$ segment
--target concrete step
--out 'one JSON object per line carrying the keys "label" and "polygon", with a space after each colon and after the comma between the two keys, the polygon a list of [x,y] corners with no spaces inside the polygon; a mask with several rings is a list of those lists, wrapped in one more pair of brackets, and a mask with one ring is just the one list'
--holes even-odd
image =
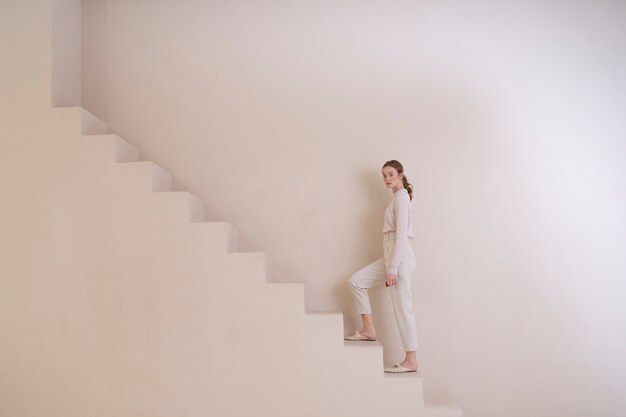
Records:
{"label": "concrete step", "polygon": [[137,192],[164,192],[171,191],[172,187],[172,178],[171,174],[153,162],[145,161],[120,164],[115,167],[118,174],[117,179],[120,185],[120,190],[124,191],[133,190]]}
{"label": "concrete step", "polygon": [[210,254],[222,254],[228,252],[236,252],[238,249],[238,229],[229,223],[221,222],[196,222],[189,226],[189,235],[188,245],[189,251],[197,253],[199,257],[207,256]]}
{"label": "concrete step", "polygon": [[70,134],[78,136],[82,135],[103,134],[109,133],[108,125],[103,121],[88,111],[81,107],[58,107],[51,109],[53,116],[57,121],[57,126],[70,127],[68,131]]}
{"label": "concrete step", "polygon": [[80,134],[83,135],[104,134],[109,133],[109,129],[107,124],[103,121],[94,115],[83,108],[79,108],[81,127]]}
{"label": "concrete step", "polygon": [[82,154],[93,159],[101,159],[105,162],[135,162],[139,161],[139,149],[122,138],[115,134],[100,134],[98,135],[86,135],[82,136],[81,146]]}
{"label": "concrete step", "polygon": [[150,212],[145,215],[155,216],[165,223],[173,221],[178,222],[182,221],[187,222],[205,222],[205,206],[203,201],[191,193],[184,191],[170,191],[168,192],[156,192],[149,195]]}

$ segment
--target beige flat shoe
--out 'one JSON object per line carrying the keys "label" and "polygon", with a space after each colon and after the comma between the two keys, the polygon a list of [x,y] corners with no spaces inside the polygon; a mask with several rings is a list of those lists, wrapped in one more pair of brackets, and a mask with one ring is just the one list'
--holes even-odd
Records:
{"label": "beige flat shoe", "polygon": [[404,367],[397,363],[392,366],[392,367],[384,369],[384,372],[389,373],[403,373],[418,372],[418,369],[414,370],[407,368]]}
{"label": "beige flat shoe", "polygon": [[372,339],[360,334],[357,330],[354,335],[344,337],[344,340],[353,341],[376,341],[376,339]]}

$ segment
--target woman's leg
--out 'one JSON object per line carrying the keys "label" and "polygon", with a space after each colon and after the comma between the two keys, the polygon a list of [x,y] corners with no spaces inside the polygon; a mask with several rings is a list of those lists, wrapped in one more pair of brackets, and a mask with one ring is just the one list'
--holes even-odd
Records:
{"label": "woman's leg", "polygon": [[405,353],[405,357],[403,361],[400,365],[405,368],[418,371],[418,365],[416,357],[416,351],[408,351]]}
{"label": "woman's leg", "polygon": [[417,347],[417,339],[416,324],[413,312],[413,308],[411,284],[412,276],[415,269],[415,261],[413,253],[409,250],[403,258],[398,270],[398,284],[389,288],[396,320],[399,329],[404,350],[406,352],[404,360],[399,364],[403,367],[413,370],[417,369],[416,351]]}
{"label": "woman's leg", "polygon": [[362,322],[362,330],[358,331],[359,334],[369,339],[373,340],[377,340],[377,333],[374,325],[373,320],[372,314],[361,314]]}
{"label": "woman's leg", "polygon": [[358,307],[363,323],[363,328],[358,333],[367,338],[373,340],[377,338],[376,330],[373,322],[371,308],[367,289],[384,285],[386,278],[386,270],[384,260],[380,259],[365,267],[352,275],[349,281],[353,296]]}

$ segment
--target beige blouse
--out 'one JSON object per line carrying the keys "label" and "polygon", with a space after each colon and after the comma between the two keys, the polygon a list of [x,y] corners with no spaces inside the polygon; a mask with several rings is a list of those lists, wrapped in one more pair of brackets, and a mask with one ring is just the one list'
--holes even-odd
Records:
{"label": "beige blouse", "polygon": [[392,199],[385,211],[384,218],[383,235],[391,232],[395,232],[395,240],[393,252],[390,262],[389,261],[387,274],[397,274],[398,269],[403,253],[409,245],[409,239],[413,239],[413,229],[411,219],[411,201],[407,190],[403,188],[394,193]]}

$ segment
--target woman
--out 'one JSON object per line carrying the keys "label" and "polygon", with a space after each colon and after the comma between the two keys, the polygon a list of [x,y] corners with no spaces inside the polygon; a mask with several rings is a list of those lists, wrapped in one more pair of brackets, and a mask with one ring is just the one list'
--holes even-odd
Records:
{"label": "woman", "polygon": [[408,181],[400,162],[392,160],[383,164],[382,173],[385,185],[393,191],[393,197],[384,214],[383,241],[383,258],[367,266],[354,274],[349,281],[355,299],[359,307],[363,324],[363,329],[345,340],[362,341],[375,341],[377,336],[372,317],[367,289],[384,284],[389,288],[395,316],[399,328],[403,346],[406,353],[403,361],[394,365],[390,368],[385,368],[385,372],[394,373],[417,372],[418,368],[416,357],[417,341],[415,320],[412,309],[411,279],[416,266],[415,257],[409,242],[413,237],[410,203],[412,199],[413,187]]}

